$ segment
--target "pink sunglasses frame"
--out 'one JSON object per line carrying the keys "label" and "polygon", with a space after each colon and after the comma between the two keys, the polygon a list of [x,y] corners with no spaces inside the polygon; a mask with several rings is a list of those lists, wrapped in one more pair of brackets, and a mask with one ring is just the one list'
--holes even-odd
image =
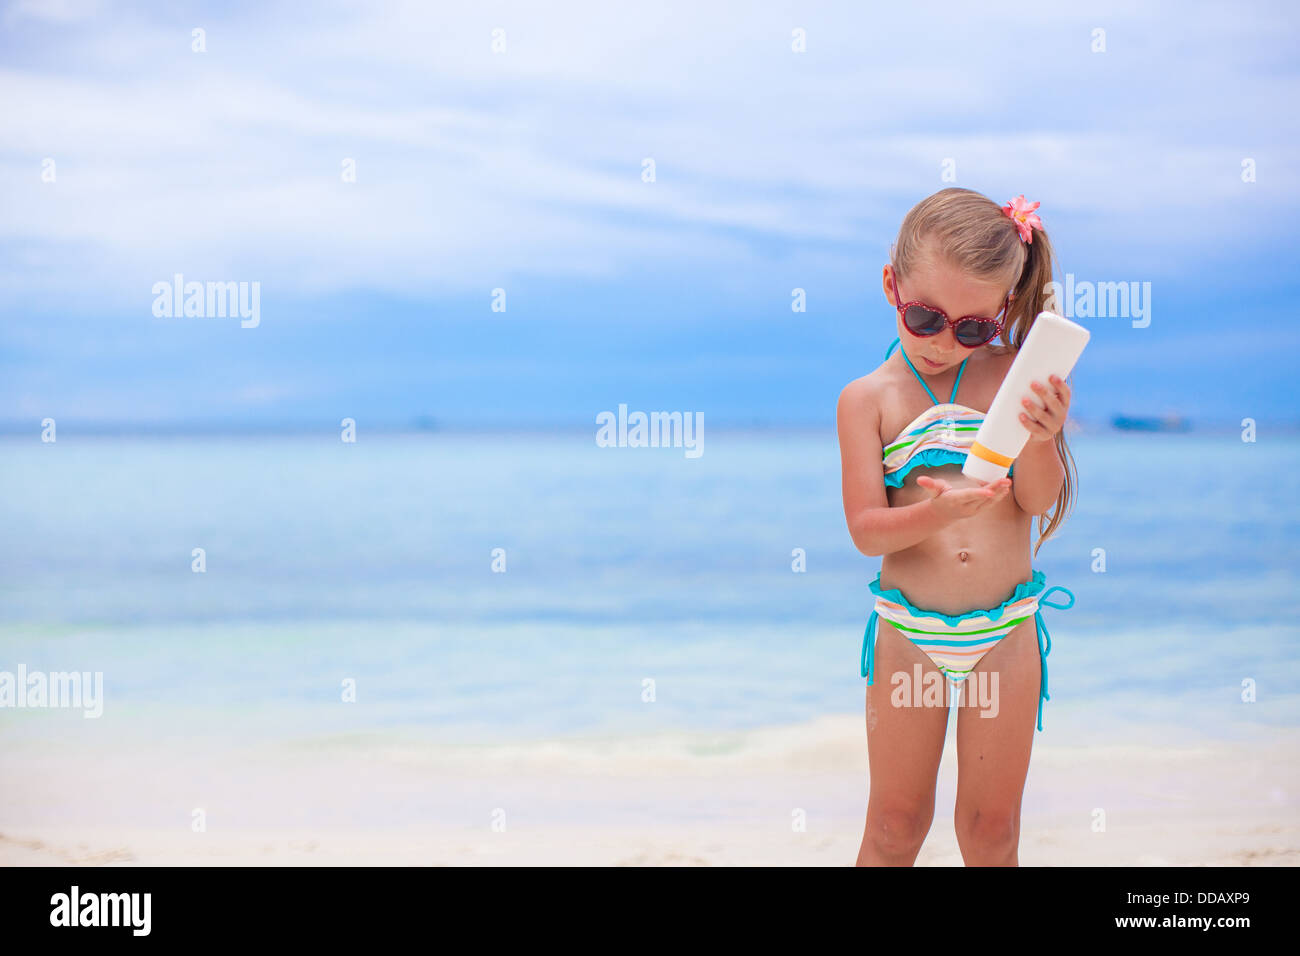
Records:
{"label": "pink sunglasses frame", "polygon": [[[931,333],[917,333],[906,322],[905,313],[908,308],[916,305],[939,315],[945,320],[945,327],[953,329],[954,339],[962,348],[973,349],[989,344],[1003,331],[1004,324],[1002,318],[1015,295],[1009,292],[996,318],[991,318],[975,315],[968,315],[954,320],[943,310],[919,300],[912,300],[902,303],[897,283],[896,270],[891,267],[891,280],[897,308],[904,328],[915,337],[929,337],[939,334],[943,331],[942,327]],[[960,341],[956,335],[956,327],[960,322],[973,321],[994,325],[994,330],[987,340],[974,345],[968,345]]]}

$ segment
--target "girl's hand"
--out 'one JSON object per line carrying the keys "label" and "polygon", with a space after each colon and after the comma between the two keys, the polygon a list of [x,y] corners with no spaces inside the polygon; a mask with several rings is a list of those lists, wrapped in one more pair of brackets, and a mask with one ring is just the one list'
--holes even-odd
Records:
{"label": "girl's hand", "polygon": [[1043,403],[1041,407],[1028,398],[1021,400],[1024,407],[1019,416],[1020,423],[1030,432],[1029,442],[1040,442],[1052,440],[1062,428],[1067,416],[1071,394],[1069,387],[1059,376],[1053,375],[1049,377],[1050,387],[1037,382],[1031,382],[1031,388]]}
{"label": "girl's hand", "polygon": [[1009,476],[981,486],[955,489],[947,482],[928,475],[920,475],[916,480],[918,485],[934,492],[933,505],[948,520],[970,517],[986,507],[1005,498],[1012,488],[1012,480]]}

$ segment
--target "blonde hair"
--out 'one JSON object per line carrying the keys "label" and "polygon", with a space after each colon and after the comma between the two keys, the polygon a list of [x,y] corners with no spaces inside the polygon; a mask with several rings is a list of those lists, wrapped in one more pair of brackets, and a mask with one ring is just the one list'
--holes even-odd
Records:
{"label": "blonde hair", "polygon": [[[1038,313],[1048,307],[1053,277],[1053,252],[1045,230],[1034,228],[1031,243],[1022,241],[1014,223],[995,202],[975,191],[954,187],[941,190],[918,203],[905,216],[891,255],[895,272],[902,277],[920,262],[938,258],[972,277],[1014,280],[1012,299],[1006,314],[1001,345],[1019,350]],[[1054,440],[1065,470],[1065,478],[1052,512],[1039,516],[1039,537],[1032,551],[1035,557],[1043,542],[1050,538],[1074,506],[1078,481],[1076,466],[1062,430]]]}

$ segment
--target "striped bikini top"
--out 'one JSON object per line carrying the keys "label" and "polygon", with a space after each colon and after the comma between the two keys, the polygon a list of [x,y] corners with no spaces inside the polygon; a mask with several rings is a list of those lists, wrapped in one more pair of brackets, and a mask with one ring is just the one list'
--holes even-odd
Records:
{"label": "striped bikini top", "polygon": [[[949,464],[964,464],[975,436],[986,414],[955,402],[960,380],[969,357],[962,362],[948,402],[941,404],[904,353],[903,357],[922,386],[935,404],[906,426],[894,441],[883,447],[884,483],[886,487],[902,487],[907,474],[914,469]],[[900,342],[896,337],[886,354],[886,360]]]}

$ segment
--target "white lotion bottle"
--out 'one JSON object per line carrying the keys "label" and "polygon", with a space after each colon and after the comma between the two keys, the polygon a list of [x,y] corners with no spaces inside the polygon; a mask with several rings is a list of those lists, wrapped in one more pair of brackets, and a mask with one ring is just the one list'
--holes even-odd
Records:
{"label": "white lotion bottle", "polygon": [[1049,385],[1049,376],[1056,375],[1063,379],[1069,375],[1090,338],[1089,330],[1052,312],[1043,311],[1038,315],[1003,381],[975,438],[962,471],[967,476],[986,482],[996,481],[1007,475],[1013,462],[1028,441],[1031,435],[1019,419],[1023,398],[1039,401],[1030,386],[1035,380]]}

